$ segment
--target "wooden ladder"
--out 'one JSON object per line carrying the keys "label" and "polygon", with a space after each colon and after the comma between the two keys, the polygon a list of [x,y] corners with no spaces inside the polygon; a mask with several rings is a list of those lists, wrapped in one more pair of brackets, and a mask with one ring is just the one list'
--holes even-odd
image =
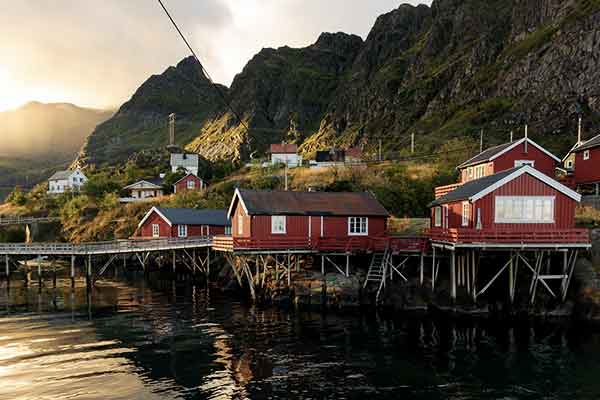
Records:
{"label": "wooden ladder", "polygon": [[376,297],[376,301],[378,302],[382,291],[385,286],[387,274],[388,274],[389,260],[391,254],[389,246],[389,242],[383,252],[377,252],[373,253],[373,254],[365,282],[364,281],[363,289],[367,287],[370,282],[378,284],[378,289]]}

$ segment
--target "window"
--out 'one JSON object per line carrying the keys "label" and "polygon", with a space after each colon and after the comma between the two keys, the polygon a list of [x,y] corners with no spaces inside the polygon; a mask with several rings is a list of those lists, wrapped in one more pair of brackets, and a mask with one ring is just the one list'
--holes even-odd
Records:
{"label": "window", "polygon": [[237,217],[238,235],[243,235],[244,233],[244,226],[243,217],[239,215]]}
{"label": "window", "polygon": [[468,202],[463,202],[462,205],[462,225],[463,227],[467,227],[469,225],[470,217],[470,206]]}
{"label": "window", "polygon": [[348,220],[348,234],[357,236],[364,235],[368,235],[368,217],[350,217]]}
{"label": "window", "polygon": [[520,196],[498,196],[495,200],[495,223],[554,223],[554,207],[555,197]]}
{"label": "window", "polygon": [[188,190],[192,190],[195,189],[196,185],[196,182],[192,180],[188,180],[190,181],[187,181],[187,188]]}
{"label": "window", "polygon": [[156,238],[159,237],[160,237],[160,226],[157,224],[153,224],[152,227],[152,236]]}
{"label": "window", "polygon": [[526,165],[529,166],[534,167],[535,165],[535,161],[531,160],[516,160],[515,163],[515,168],[521,167]]}
{"label": "window", "polygon": [[231,235],[232,233],[232,227],[230,226],[226,226],[224,232],[225,235]]}
{"label": "window", "polygon": [[188,235],[188,229],[187,225],[178,225],[178,236],[181,238],[186,238]]}
{"label": "window", "polygon": [[590,158],[590,152],[589,150],[585,150],[583,154],[583,160],[589,160]]}
{"label": "window", "polygon": [[566,168],[571,169],[573,168],[573,160],[568,160],[566,163]]}
{"label": "window", "polygon": [[271,229],[272,227],[271,233],[274,234],[285,234],[286,232],[286,217],[284,216],[272,216],[271,219]]}
{"label": "window", "polygon": [[441,227],[442,223],[442,211],[441,207],[435,207],[434,212],[434,226],[437,227]]}

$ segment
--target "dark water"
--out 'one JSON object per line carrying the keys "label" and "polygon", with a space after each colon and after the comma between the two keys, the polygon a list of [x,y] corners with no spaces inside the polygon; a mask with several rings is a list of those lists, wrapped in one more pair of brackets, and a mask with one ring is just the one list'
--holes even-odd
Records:
{"label": "dark water", "polygon": [[600,399],[600,334],[590,329],[562,323],[537,323],[514,325],[504,323],[459,321],[400,315],[382,317],[374,313],[358,316],[304,312],[287,313],[274,309],[257,309],[227,298],[215,290],[211,292],[182,283],[150,283],[131,278],[124,280],[103,280],[89,297],[81,282],[73,292],[66,281],[59,281],[59,289],[45,288],[39,292],[37,287],[0,289],[0,399],[393,399]]}

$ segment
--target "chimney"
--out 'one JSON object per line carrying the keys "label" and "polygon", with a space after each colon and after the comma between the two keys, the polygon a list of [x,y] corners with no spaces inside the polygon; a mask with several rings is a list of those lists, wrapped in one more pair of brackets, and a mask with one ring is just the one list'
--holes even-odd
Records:
{"label": "chimney", "polygon": [[582,142],[582,117],[580,113],[578,120],[578,139],[577,143],[579,146]]}
{"label": "chimney", "polygon": [[524,149],[524,153],[528,154],[528,126],[526,123],[525,128],[525,136]]}

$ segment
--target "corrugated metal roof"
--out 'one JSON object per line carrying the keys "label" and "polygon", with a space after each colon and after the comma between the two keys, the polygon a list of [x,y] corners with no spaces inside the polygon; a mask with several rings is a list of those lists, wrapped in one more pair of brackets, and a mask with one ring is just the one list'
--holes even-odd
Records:
{"label": "corrugated metal roof", "polygon": [[466,200],[479,193],[490,186],[496,183],[518,170],[520,168],[515,168],[503,171],[496,174],[487,176],[476,180],[470,181],[460,186],[453,191],[441,197],[430,203],[429,207],[453,202]]}
{"label": "corrugated metal roof", "polygon": [[260,191],[239,189],[239,193],[249,215],[304,215],[327,216],[390,216],[387,211],[374,196],[367,192],[356,193],[312,192],[274,191]]}
{"label": "corrugated metal roof", "polygon": [[284,144],[271,144],[270,147],[270,153],[275,154],[296,154],[298,150],[298,149],[297,145],[293,144],[288,144],[282,143]]}
{"label": "corrugated metal roof", "polygon": [[227,217],[227,210],[221,210],[199,209],[175,208],[166,208],[156,207],[156,210],[170,221],[174,225],[201,225],[224,226],[230,226],[230,222]]}
{"label": "corrugated metal roof", "polygon": [[489,161],[492,158],[499,153],[505,150],[509,147],[515,143],[513,142],[511,143],[507,143],[493,147],[487,149],[470,159],[463,163],[458,166],[459,169],[478,164]]}
{"label": "corrugated metal roof", "polygon": [[[153,179],[146,179],[138,181],[123,188],[126,189],[143,189],[147,188],[152,189],[162,189],[163,179],[159,178],[155,178]],[[135,187],[138,186],[139,184],[139,187]]]}
{"label": "corrugated metal roof", "polygon": [[49,179],[50,180],[68,180],[73,173],[75,171],[67,170],[65,171],[58,171],[52,175]]}

